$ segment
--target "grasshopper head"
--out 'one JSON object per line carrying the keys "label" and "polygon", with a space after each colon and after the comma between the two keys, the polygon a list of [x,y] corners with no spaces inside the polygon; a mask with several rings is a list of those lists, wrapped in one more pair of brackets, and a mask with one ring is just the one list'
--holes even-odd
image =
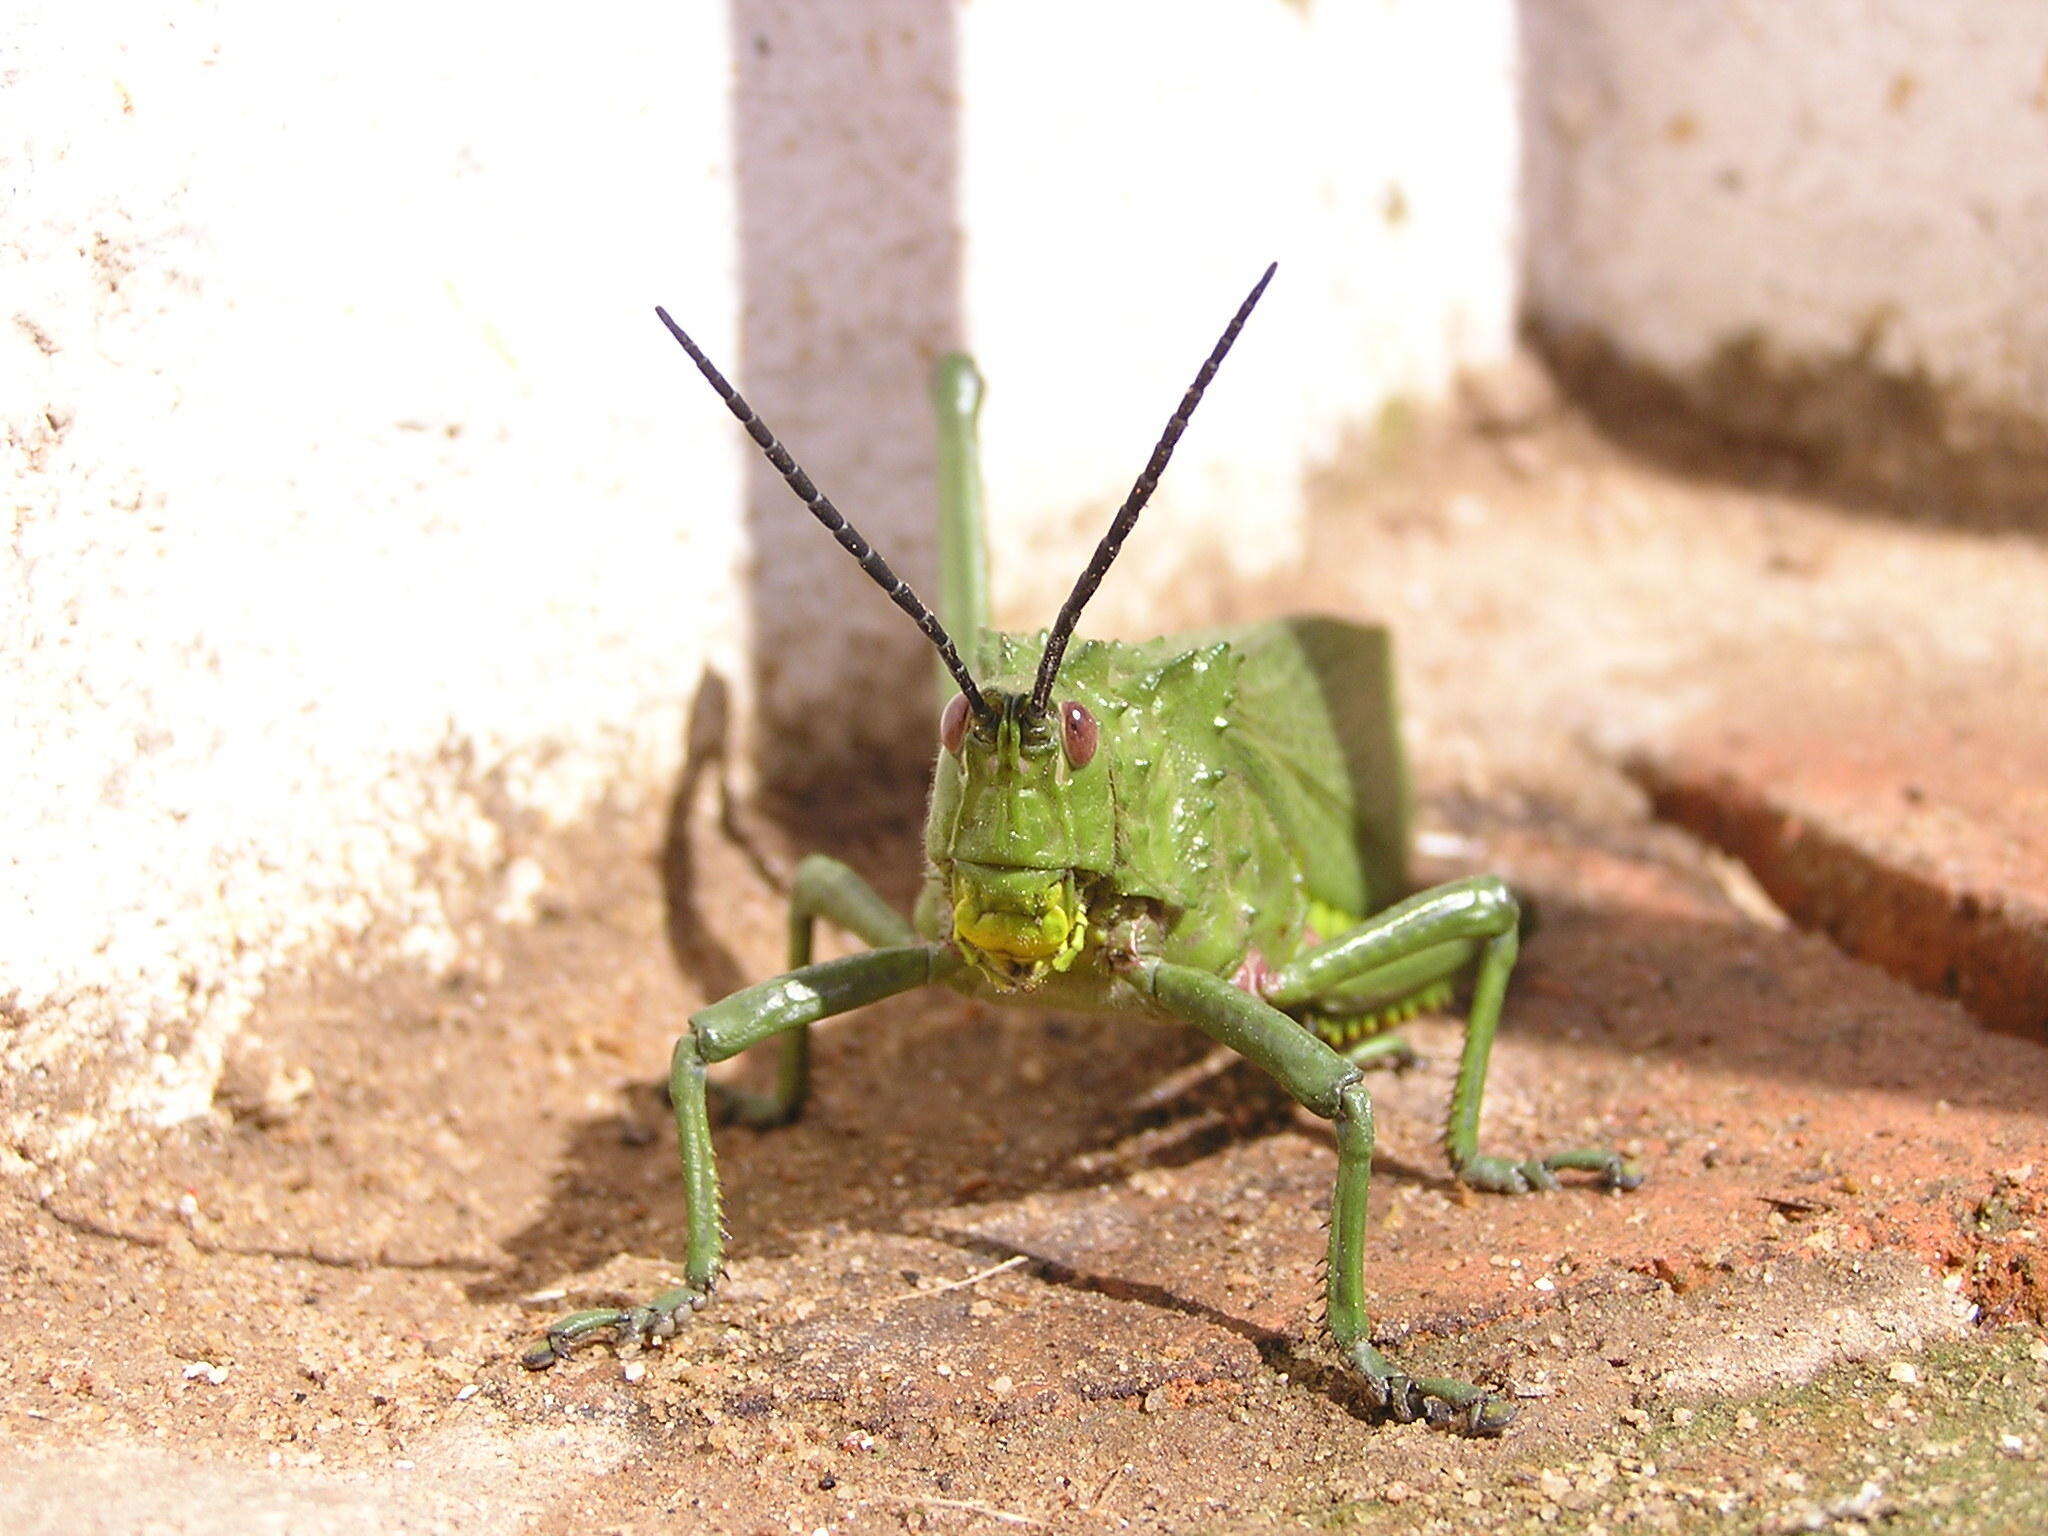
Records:
{"label": "grasshopper head", "polygon": [[1050,712],[1035,713],[1026,694],[989,691],[990,714],[975,716],[962,696],[947,707],[941,722],[942,747],[927,845],[951,915],[951,936],[965,957],[993,982],[1007,990],[1026,990],[1073,965],[1089,932],[1088,892],[1112,868],[1114,820],[1107,761],[1097,762],[1101,730],[1096,711],[1081,699],[1067,699]]}
{"label": "grasshopper head", "polygon": [[696,343],[659,307],[661,321],[805,507],[923,632],[962,691],[943,714],[941,753],[926,849],[945,886],[953,938],[969,961],[996,984],[1010,991],[1032,987],[1074,965],[1089,932],[1088,895],[1113,868],[1116,835],[1109,763],[1095,761],[1099,734],[1117,729],[1125,706],[1091,697],[1070,671],[1064,699],[1055,700],[1066,652],[1080,617],[1138,519],[1204,392],[1274,274],[1270,265],[1236,312],[1201,368],[1047,633],[1029,687],[985,690],[977,684],[944,625],[814,483]]}
{"label": "grasshopper head", "polygon": [[1080,617],[1140,516],[1204,392],[1274,274],[1270,265],[1232,318],[1173,415],[1142,472],[1048,630],[1028,689],[978,689],[956,668],[963,690],[944,712],[927,851],[951,908],[951,936],[963,955],[995,984],[1011,991],[1033,987],[1074,965],[1089,931],[1088,892],[1114,868],[1116,830],[1109,761],[1096,762],[1101,733],[1118,727],[1124,707],[1111,699],[1086,697],[1084,682],[1069,671],[1059,700],[1063,663]]}

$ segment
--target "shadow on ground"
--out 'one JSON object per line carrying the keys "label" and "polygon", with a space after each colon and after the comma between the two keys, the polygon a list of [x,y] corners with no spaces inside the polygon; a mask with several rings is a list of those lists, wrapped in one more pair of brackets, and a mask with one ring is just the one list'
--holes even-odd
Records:
{"label": "shadow on ground", "polygon": [[[1585,1139],[1623,1139],[1655,1161],[1708,1159],[1739,1145],[1816,1146],[1845,1165],[1862,1156],[1890,1166],[1911,1142],[1978,1135],[1985,1121],[2032,1115],[2048,1098],[2048,1051],[1985,1035],[1960,1008],[1930,1000],[1810,935],[1769,929],[1741,916],[1698,869],[1673,861],[1674,838],[1652,831],[1658,858],[1596,852],[1583,836],[1500,831],[1503,857],[1542,915],[1512,984],[1486,1141],[1499,1151],[1532,1152]],[[1175,1168],[1272,1134],[1295,1120],[1289,1103],[1245,1065],[1202,1075],[1207,1041],[1155,1025],[993,1009],[936,991],[872,1008],[819,1030],[814,1102],[798,1125],[762,1133],[729,1126],[717,1134],[735,1255],[776,1256],[821,1232],[917,1230],[934,1211],[1093,1187],[1150,1168]],[[469,1289],[472,1300],[497,1301],[599,1266],[618,1253],[681,1258],[685,1212],[661,1084],[644,1078],[569,1129],[539,1217],[502,1241],[513,1265]],[[1439,1025],[1427,1070],[1374,1077],[1383,1120],[1382,1182],[1443,1193],[1453,1187],[1434,1148],[1459,1036]],[[670,817],[666,854],[671,934],[697,904],[695,838],[723,835],[688,810]],[[1678,1215],[1682,1184],[1656,1179],[1631,1213],[1647,1223]],[[691,979],[700,996],[727,988],[743,968],[721,947]],[[1488,1243],[1496,1203],[1481,1199],[1460,1242]],[[693,966],[709,947],[696,936],[677,952]],[[1199,1078],[1165,1103],[1153,1102],[1176,1077]],[[911,885],[901,854],[885,889]],[[1749,1216],[1768,1213],[1758,1194],[1742,1190]],[[1693,1209],[1683,1223],[1696,1231],[1713,1213]]]}

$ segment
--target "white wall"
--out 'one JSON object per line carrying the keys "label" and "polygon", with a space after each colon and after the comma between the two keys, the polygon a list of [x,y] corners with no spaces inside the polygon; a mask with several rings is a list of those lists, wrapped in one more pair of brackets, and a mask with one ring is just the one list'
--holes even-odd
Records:
{"label": "white wall", "polygon": [[575,29],[479,25],[468,8],[366,2],[337,15],[234,0],[205,6],[43,6],[6,20],[8,176],[0,228],[0,391],[9,457],[0,804],[0,990],[20,1024],[0,1037],[0,1097],[10,1138],[32,1157],[81,1141],[106,1111],[175,1118],[205,1107],[222,1044],[274,971],[384,917],[429,962],[454,952],[428,863],[489,879],[500,851],[477,781],[495,773],[511,803],[572,817],[621,776],[649,777],[677,751],[682,690],[698,662],[735,657],[738,446],[701,403],[646,308],[661,293],[704,293],[706,341],[731,349],[734,259],[726,65],[715,14],[580,12]]}
{"label": "white wall", "polygon": [[1759,342],[1783,365],[1860,356],[1881,373],[1917,376],[1995,411],[2048,415],[2048,6],[2029,0],[1807,0],[1799,5],[1696,0],[1650,6],[1626,0],[1525,0],[1530,307],[1546,325],[1594,331],[1635,360],[1682,376],[1726,346]]}
{"label": "white wall", "polygon": [[[746,393],[823,489],[927,596],[933,587],[933,464],[924,379],[931,360],[952,346],[974,350],[991,387],[983,418],[998,617],[1026,628],[1046,625],[1225,322],[1268,260],[1282,270],[1180,448],[1152,508],[1088,617],[1095,632],[1151,633],[1152,590],[1187,573],[1273,570],[1298,555],[1304,476],[1392,397],[1440,395],[1460,364],[1498,360],[1513,334],[1517,151],[1509,0],[1404,0],[1367,6],[1219,0],[1163,18],[1155,0],[879,0],[838,8],[787,0],[734,0]],[[931,658],[906,620],[871,592],[768,472],[751,478],[753,546],[774,556],[756,575],[755,631],[770,752],[799,783],[854,760],[919,775],[930,739],[893,708],[845,709],[847,698],[924,699]],[[830,644],[816,630],[821,608],[834,614]]]}
{"label": "white wall", "polygon": [[1281,270],[1187,434],[1152,506],[1090,614],[1108,632],[1151,633],[1150,590],[1187,569],[1278,569],[1297,557],[1305,471],[1335,455],[1345,429],[1371,423],[1389,398],[1441,396],[1460,364],[1498,360],[1512,340],[1517,141],[1513,12],[1505,0],[1348,4],[1215,0],[1164,24],[1159,6],[1141,0],[975,0],[961,10],[967,329],[992,387],[984,417],[999,606],[1021,627],[1046,625],[1217,335],[1269,259]]}
{"label": "white wall", "polygon": [[1457,362],[1497,357],[1510,334],[1514,152],[1508,0],[1348,6],[1229,0],[1162,26],[1152,5],[890,0],[842,8],[778,0],[587,6],[540,29],[436,0],[369,0],[336,12],[223,0],[187,5],[16,6],[1,23],[0,391],[11,496],[0,636],[0,1132],[17,1169],[83,1147],[111,1116],[173,1120],[205,1110],[225,1043],[281,971],[335,954],[451,966],[464,950],[462,901],[523,890],[505,858],[504,815],[574,820],[601,795],[657,791],[675,771],[683,704],[706,663],[761,703],[765,738],[821,771],[926,757],[930,663],[916,636],[772,480],[648,313],[662,300],[731,371],[826,488],[914,579],[931,573],[931,453],[922,375],[938,350],[969,340],[994,381],[987,421],[1001,600],[1023,622],[1043,624],[1223,322],[1268,258],[1283,275],[1193,430],[1096,623],[1143,629],[1150,583],[1196,562],[1282,563],[1296,548],[1302,474],[1391,394],[1440,391]]}

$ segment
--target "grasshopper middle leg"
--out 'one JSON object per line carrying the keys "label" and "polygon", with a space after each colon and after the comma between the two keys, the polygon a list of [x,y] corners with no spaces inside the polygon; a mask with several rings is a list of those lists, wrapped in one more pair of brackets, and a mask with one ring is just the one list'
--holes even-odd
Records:
{"label": "grasshopper middle leg", "polygon": [[[810,855],[798,865],[793,878],[788,923],[788,969],[793,972],[812,964],[816,919],[825,917],[867,944],[879,948],[912,945],[918,941],[910,923],[890,907],[857,872],[843,863],[822,855]],[[754,1092],[723,1084],[710,1084],[711,1095],[730,1120],[753,1128],[767,1128],[790,1123],[801,1111],[810,1090],[810,1026],[806,1024],[787,1029],[775,1039],[776,1064],[773,1088],[765,1092]]]}
{"label": "grasshopper middle leg", "polygon": [[1409,898],[1275,971],[1261,994],[1275,1007],[1290,1013],[1335,1001],[1350,1009],[1395,1001],[1469,971],[1474,979],[1459,1067],[1443,1136],[1445,1150],[1458,1179],[1477,1188],[1504,1194],[1557,1187],[1557,1170],[1597,1172],[1611,1188],[1634,1188],[1641,1173],[1614,1151],[1591,1148],[1570,1149],[1541,1157],[1510,1159],[1479,1152],[1478,1127],[1487,1071],[1508,977],[1518,953],[1519,907],[1505,885],[1494,877],[1475,877],[1443,885]]}

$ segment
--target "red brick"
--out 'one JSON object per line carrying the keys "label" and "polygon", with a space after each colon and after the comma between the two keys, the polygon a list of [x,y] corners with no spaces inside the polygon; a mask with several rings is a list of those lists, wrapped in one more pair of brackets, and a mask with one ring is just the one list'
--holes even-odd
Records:
{"label": "red brick", "polygon": [[1663,749],[1645,754],[1633,766],[1659,813],[1741,858],[1789,917],[1926,990],[1954,997],[1995,1028],[2048,1042],[2048,684],[1946,692],[1849,690],[1797,679],[1758,688],[1713,710]]}

